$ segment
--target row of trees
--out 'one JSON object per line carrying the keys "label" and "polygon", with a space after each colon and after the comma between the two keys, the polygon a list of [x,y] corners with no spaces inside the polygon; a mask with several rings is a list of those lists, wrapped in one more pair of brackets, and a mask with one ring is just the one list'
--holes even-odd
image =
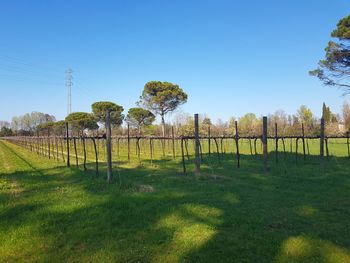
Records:
{"label": "row of trees", "polygon": [[[66,122],[70,123],[71,131],[74,135],[81,136],[87,133],[94,134],[104,134],[104,130],[107,110],[109,112],[114,135],[126,135],[126,126],[121,126],[124,120],[130,126],[132,135],[139,135],[170,136],[174,130],[176,136],[193,134],[193,116],[181,113],[176,115],[172,125],[165,123],[164,115],[173,111],[187,100],[187,96],[178,85],[167,82],[152,81],[146,83],[138,104],[139,107],[130,108],[126,116],[123,115],[124,108],[116,103],[106,101],[93,103],[91,107],[91,113],[83,112],[75,112],[66,117],[64,121],[55,121],[55,117],[44,113],[36,112],[13,118],[11,125],[14,132],[9,128],[10,124],[6,122],[1,122],[0,136],[9,136],[13,134],[26,135],[64,135],[66,131]],[[296,114],[288,115],[282,110],[277,111],[273,114],[268,115],[269,133],[274,135],[276,122],[279,135],[297,135],[301,133],[301,126],[304,125],[306,135],[315,135],[319,133],[319,121],[308,107],[301,105]],[[239,135],[251,136],[261,134],[262,119],[251,112],[237,119],[233,116],[226,122],[219,119],[214,124],[208,116],[200,116],[200,131],[202,135],[207,135],[210,129],[211,135],[216,136],[235,135],[235,121],[238,120]],[[327,134],[339,134],[349,131],[350,125],[350,105],[344,102],[342,116],[333,113],[324,103],[322,116],[325,120]],[[153,124],[157,114],[161,119],[161,125]]]}
{"label": "row of trees", "polygon": [[[0,122],[3,126],[0,130],[0,136],[11,136],[16,134],[23,135],[64,135],[66,131],[66,122],[70,123],[71,130],[75,135],[80,136],[86,133],[104,135],[104,128],[107,109],[111,111],[111,123],[113,127],[113,134],[118,135],[127,135],[127,127],[120,126],[124,120],[131,126],[131,135],[151,135],[156,136],[163,135],[163,131],[166,136],[172,135],[173,130],[176,136],[183,135],[193,135],[194,125],[194,120],[192,115],[184,113],[179,113],[174,116],[172,124],[166,123],[160,125],[154,124],[155,116],[152,112],[146,109],[140,107],[130,108],[125,118],[122,113],[124,108],[112,102],[97,102],[92,105],[92,113],[78,112],[72,113],[63,121],[54,122],[49,119],[43,120],[35,129],[27,130],[15,130],[13,133],[9,123]],[[301,133],[301,126],[304,125],[306,135],[315,135],[319,133],[319,121],[308,107],[302,105],[295,114],[291,115],[286,114],[283,110],[279,110],[272,114],[268,114],[268,128],[269,134],[275,134],[275,122],[278,127],[278,133],[281,135],[297,135]],[[239,135],[251,136],[261,134],[262,118],[252,113],[249,113],[239,118],[232,117],[226,122],[219,119],[214,123],[207,115],[200,115],[200,131],[201,135],[208,135],[209,127],[211,135],[216,136],[227,136],[236,134],[235,125],[235,121],[238,121]],[[326,127],[326,133],[334,135],[347,133],[350,128],[350,107],[348,103],[344,103],[343,108],[342,115],[332,113],[329,107],[324,104],[322,117],[325,119]]]}
{"label": "row of trees", "polygon": [[157,114],[161,119],[161,127],[163,136],[165,136],[165,115],[170,112],[174,111],[179,106],[187,101],[187,95],[178,85],[168,82],[152,81],[145,84],[144,89],[137,104],[139,107],[130,108],[126,116],[123,115],[124,108],[121,106],[115,103],[107,101],[96,102],[91,105],[92,113],[82,112],[75,112],[68,115],[65,119],[65,121],[54,122],[50,121],[42,123],[37,126],[37,132],[47,134],[53,133],[58,134],[64,134],[65,122],[69,123],[73,133],[76,135],[81,136],[88,132],[104,132],[104,128],[106,124],[106,116],[108,111],[110,114],[110,123],[116,132],[123,132],[121,126],[124,120],[126,121],[128,125],[136,130],[138,134],[142,134],[140,129],[150,127],[155,120]]}
{"label": "row of trees", "polygon": [[[275,124],[277,124],[278,130],[278,134],[287,136],[290,135],[300,135],[302,131],[302,125],[304,126],[305,134],[308,135],[317,135],[320,131],[320,121],[312,112],[309,108],[303,105],[297,110],[296,114],[288,115],[283,110],[279,110],[272,114],[268,114],[268,133],[272,135],[275,134]],[[231,117],[226,123],[220,119],[214,123],[205,115],[199,116],[200,124],[200,133],[206,136],[209,132],[209,125],[211,135],[218,136],[227,136],[236,134],[235,123],[236,120],[238,123],[238,131],[240,135],[249,136],[258,135],[262,133],[262,116],[257,116],[253,113],[248,113],[239,118]],[[332,113],[330,109],[324,103],[323,108],[323,113],[322,115],[325,120],[326,126],[326,133],[334,135],[347,133],[350,129],[350,107],[348,103],[344,103],[342,113],[342,115]],[[193,135],[193,117],[187,114],[180,114],[174,117],[174,125],[178,134],[183,135]]]}
{"label": "row of trees", "polygon": [[[149,110],[137,107],[129,109],[126,118],[122,113],[124,108],[112,102],[97,102],[92,105],[92,113],[78,112],[72,113],[63,121],[54,122],[50,121],[43,122],[31,131],[18,130],[12,131],[9,123],[0,122],[4,124],[0,130],[0,136],[25,135],[64,135],[66,131],[66,122],[70,123],[71,130],[75,135],[80,136],[86,133],[104,135],[104,128],[107,109],[111,111],[111,121],[113,128],[113,134],[118,135],[127,135],[127,126],[121,126],[124,119],[130,126],[131,135],[147,135],[156,136],[163,135],[163,131],[166,136],[171,136],[173,131],[175,136],[186,135],[193,135],[194,125],[194,120],[192,115],[184,113],[179,113],[174,116],[172,125],[169,123],[162,125],[153,124],[156,116]],[[279,110],[272,114],[268,114],[268,131],[271,135],[275,133],[275,122],[278,127],[278,133],[281,135],[297,135],[301,134],[301,127],[303,123],[306,135],[315,135],[319,133],[319,121],[308,107],[302,105],[294,115],[287,115],[283,110]],[[200,115],[200,131],[201,135],[208,135],[209,129],[212,136],[227,136],[236,134],[235,125],[235,121],[238,120],[238,131],[240,135],[251,136],[261,134],[262,118],[252,113],[249,113],[239,118],[232,117],[226,122],[219,119],[214,123],[207,115]],[[350,128],[350,107],[348,103],[344,103],[342,114],[335,114],[324,104],[322,114],[326,124],[326,133],[334,135],[347,133]]]}
{"label": "row of trees", "polygon": [[87,129],[92,130],[97,130],[99,124],[103,127],[105,126],[106,118],[106,113],[110,111],[110,123],[114,129],[118,130],[119,129],[124,119],[128,124],[128,125],[136,129],[138,134],[141,134],[141,129],[151,125],[155,121],[156,115],[159,115],[161,119],[162,135],[165,136],[165,115],[177,109],[179,106],[187,101],[187,94],[177,85],[169,82],[151,81],[146,83],[139,101],[137,103],[138,107],[130,108],[126,117],[123,114],[124,108],[116,103],[103,101],[92,104],[92,114],[80,112],[73,113],[66,117],[66,121],[72,124],[73,130],[82,132]]}
{"label": "row of trees", "polygon": [[52,122],[56,121],[56,118],[52,115],[40,112],[34,112],[30,113],[27,113],[21,116],[16,116],[12,118],[11,126],[13,130],[17,131],[21,131],[30,133],[35,131],[38,125],[48,122]]}
{"label": "row of trees", "polygon": [[[140,134],[142,128],[149,127],[155,120],[157,114],[161,119],[161,124],[162,134],[165,135],[165,115],[177,109],[179,106],[187,101],[187,94],[176,84],[168,82],[151,81],[145,84],[144,88],[136,107],[129,109],[126,118],[123,113],[123,107],[115,103],[106,101],[98,102],[92,104],[92,113],[80,112],[75,112],[66,117],[64,121],[56,121],[55,117],[48,114],[37,112],[28,113],[22,116],[17,117],[13,117],[11,125],[7,122],[0,122],[0,129],[4,128],[13,130],[15,135],[28,135],[53,133],[63,135],[66,121],[70,124],[73,132],[78,135],[82,136],[85,132],[92,131],[97,132],[98,129],[103,132],[106,118],[106,111],[110,112],[112,126],[115,130],[120,132],[120,127],[124,120]],[[11,134],[6,130],[2,133],[8,135]]]}

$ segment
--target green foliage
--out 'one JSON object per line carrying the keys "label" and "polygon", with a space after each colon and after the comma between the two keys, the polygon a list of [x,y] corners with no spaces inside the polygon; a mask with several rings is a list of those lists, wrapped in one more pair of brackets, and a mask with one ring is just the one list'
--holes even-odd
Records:
{"label": "green foliage", "polygon": [[325,59],[319,61],[319,66],[316,70],[310,71],[310,75],[318,77],[325,85],[336,86],[345,89],[345,93],[349,92],[350,86],[348,80],[350,73],[350,47],[349,43],[350,37],[350,16],[347,16],[339,21],[336,29],[332,32],[331,36],[338,39],[337,43],[331,40],[325,50],[326,52]]}
{"label": "green foliage", "polygon": [[40,133],[41,131],[41,133],[45,133],[45,135],[46,135],[50,134],[51,130],[52,130],[55,123],[50,121],[51,122],[47,122],[40,124],[36,127],[36,131]]}
{"label": "green foliage", "polygon": [[181,124],[178,128],[177,133],[181,136],[193,136],[194,132],[194,117],[192,116],[186,116],[186,118]]}
{"label": "green foliage", "polygon": [[4,127],[1,128],[0,133],[0,137],[4,137],[13,136],[13,132],[12,129],[4,126]]}
{"label": "green foliage", "polygon": [[155,119],[155,115],[153,113],[146,109],[140,108],[130,108],[128,112],[127,119],[128,122],[133,126],[140,130],[140,128],[144,126],[148,126],[152,124],[153,123]]}
{"label": "green foliage", "polygon": [[350,105],[346,102],[344,102],[342,110],[342,116],[343,118],[346,131],[350,131]]}
{"label": "green foliage", "polygon": [[52,129],[54,133],[54,134],[59,135],[64,135],[66,131],[66,122],[62,120],[60,121],[55,122],[52,128]]}
{"label": "green foliage", "polygon": [[323,117],[326,124],[337,122],[337,118],[336,118],[335,114],[334,114],[331,112],[329,106],[328,108],[324,102],[323,104],[322,113],[322,117]]}
{"label": "green foliage", "polygon": [[255,114],[251,113],[247,113],[249,114],[245,114],[243,117],[239,118],[238,127],[239,133],[245,135],[249,135],[249,136],[257,134],[261,134],[260,129],[261,131],[261,120],[257,118]]}
{"label": "green foliage", "polygon": [[229,135],[232,135],[236,134],[235,123],[236,122],[236,118],[232,116],[233,117],[230,117],[228,124],[228,131]]}
{"label": "green foliage", "polygon": [[21,116],[16,116],[12,118],[12,123],[11,123],[14,130],[22,130],[31,132],[35,130],[38,125],[48,122],[54,122],[56,118],[52,115],[47,114],[40,112],[33,112],[31,113],[27,113]]}
{"label": "green foliage", "polygon": [[169,112],[173,111],[180,105],[187,101],[187,95],[178,85],[167,82],[153,81],[149,81],[151,82],[146,83],[142,94],[141,99],[145,106],[152,110],[156,113],[162,116]]}
{"label": "green foliage", "polygon": [[302,105],[297,112],[297,116],[299,120],[300,123],[304,123],[304,125],[311,125],[313,121],[313,114],[311,110],[307,107],[304,105]]}
{"label": "green foliage", "polygon": [[140,98],[140,102],[147,108],[155,113],[160,115],[162,120],[163,128],[163,136],[164,134],[164,126],[165,124],[164,119],[164,115],[175,110],[179,106],[187,101],[187,95],[178,85],[168,82],[155,81],[151,81],[145,84],[144,89]]}
{"label": "green foliage", "polygon": [[107,123],[106,122],[106,115],[107,111],[110,111],[111,123],[111,125],[115,126],[119,126],[123,123],[124,116],[122,113],[124,109],[123,108],[123,107],[116,104],[112,102],[106,101],[99,101],[101,102],[96,102],[91,105],[93,114],[97,121],[103,124]]}
{"label": "green foliage", "polygon": [[337,38],[346,40],[350,40],[350,15],[346,17],[345,17],[338,22],[337,27],[332,33],[331,36]]}
{"label": "green foliage", "polygon": [[85,112],[75,112],[70,114],[65,118],[65,122],[66,120],[76,132],[81,132],[81,133],[86,129],[92,130],[98,128],[98,126],[95,119],[93,115]]}
{"label": "green foliage", "polygon": [[150,125],[142,127],[142,131],[143,135],[148,136],[158,136],[159,134],[158,130],[159,126],[157,125]]}
{"label": "green foliage", "polygon": [[204,117],[202,123],[203,127],[204,126],[210,127],[208,126],[212,125],[211,119],[208,117]]}
{"label": "green foliage", "polygon": [[[268,117],[268,133],[271,134],[275,134],[275,124],[277,124],[278,132],[278,134],[282,135],[283,134],[285,135],[287,131],[288,119],[288,117],[286,113],[282,110],[278,110],[273,114],[269,114]],[[290,116],[289,118],[291,119],[292,117]]]}

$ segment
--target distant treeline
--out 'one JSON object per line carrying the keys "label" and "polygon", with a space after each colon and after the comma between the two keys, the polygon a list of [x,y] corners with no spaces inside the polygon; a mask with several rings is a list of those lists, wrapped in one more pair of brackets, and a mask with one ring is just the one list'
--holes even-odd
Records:
{"label": "distant treeline", "polygon": [[[60,136],[65,135],[65,121],[61,121],[55,122],[56,118],[52,115],[38,112],[32,112],[22,116],[14,117],[11,123],[0,120],[0,136],[25,135],[46,135],[48,134]],[[309,108],[303,105],[297,110],[296,114],[290,115],[286,114],[283,110],[279,110],[272,114],[268,114],[268,128],[269,134],[273,134],[275,129],[275,123],[277,123],[279,135],[289,136],[301,134],[301,127],[304,123],[305,135],[315,135],[319,134],[319,119],[312,112]],[[238,118],[232,117],[227,121],[223,121],[219,119],[214,122],[205,114],[199,116],[200,124],[200,134],[204,136],[209,133],[213,136],[229,136],[235,134],[235,121],[238,121],[238,126],[239,134],[243,136],[251,136],[261,134],[262,118],[252,113],[248,113],[243,116]],[[128,124],[131,135],[156,136],[161,136],[163,133],[163,128],[161,124],[153,124],[154,119],[154,115],[147,112],[143,114],[149,114],[146,122],[140,124],[129,114],[124,118],[118,124],[113,126],[113,135],[126,135]],[[325,120],[326,128],[326,134],[333,135],[339,135],[347,133],[350,127],[350,107],[348,103],[343,103],[342,114],[334,114],[324,103],[323,107],[322,116]],[[185,113],[179,113],[174,115],[172,123],[165,123],[165,135],[168,136],[172,134],[172,128],[176,136],[182,136],[193,135],[194,125],[193,115]],[[73,131],[78,135],[103,135],[105,131],[103,123],[97,122],[100,125],[90,124],[90,127],[73,127]]]}

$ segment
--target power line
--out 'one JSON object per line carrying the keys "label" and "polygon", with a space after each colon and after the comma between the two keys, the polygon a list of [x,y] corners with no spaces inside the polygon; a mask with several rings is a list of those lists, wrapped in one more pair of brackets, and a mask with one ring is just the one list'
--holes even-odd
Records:
{"label": "power line", "polygon": [[72,111],[72,105],[71,94],[71,90],[73,85],[72,78],[73,80],[72,73],[73,73],[72,69],[68,68],[66,72],[66,79],[67,97],[67,115],[69,115]]}

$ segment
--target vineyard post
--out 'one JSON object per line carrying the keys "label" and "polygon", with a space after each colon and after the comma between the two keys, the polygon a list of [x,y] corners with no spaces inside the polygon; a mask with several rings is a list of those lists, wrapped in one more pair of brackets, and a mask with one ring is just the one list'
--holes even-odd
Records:
{"label": "vineyard post", "polygon": [[77,152],[76,137],[73,136],[73,141],[75,155],[76,165],[77,168],[79,165],[78,156]]}
{"label": "vineyard post", "polygon": [[321,164],[323,164],[324,152],[324,136],[325,138],[324,131],[325,130],[324,123],[324,118],[321,118],[320,133],[320,158]]}
{"label": "vineyard post", "polygon": [[95,167],[96,177],[98,174],[98,154],[96,144],[95,138],[93,136],[92,139],[95,155]]}
{"label": "vineyard post", "polygon": [[108,183],[111,183],[112,177],[112,162],[111,143],[111,131],[110,114],[110,110],[107,110],[106,119],[106,141],[107,159],[107,179]]}
{"label": "vineyard post", "polygon": [[236,120],[235,123],[235,135],[236,151],[237,163],[237,167],[240,168],[240,158],[239,145],[238,141],[239,142],[238,128],[238,124]]}
{"label": "vineyard post", "polygon": [[348,156],[350,159],[350,152],[349,137],[349,132],[346,133],[347,139],[347,148]]}
{"label": "vineyard post", "polygon": [[127,127],[127,139],[128,153],[127,158],[128,156],[128,162],[130,162],[130,126],[128,122]]}
{"label": "vineyard post", "polygon": [[296,138],[296,145],[295,150],[296,156],[295,154],[296,158],[296,164],[298,161],[298,149],[299,143],[298,145],[299,141],[300,138],[298,138],[300,137]]}
{"label": "vineyard post", "polygon": [[278,127],[276,121],[275,123],[275,151],[276,163],[278,163]]}
{"label": "vineyard post", "polygon": [[64,152],[63,151],[63,147],[62,136],[59,136],[60,145],[62,158],[63,162],[65,162]]}
{"label": "vineyard post", "polygon": [[184,153],[184,140],[181,136],[181,145],[182,161],[183,169],[183,173],[186,174],[185,158]]}
{"label": "vineyard post", "polygon": [[66,124],[66,136],[67,152],[67,167],[70,167],[70,154],[69,139],[69,126],[67,121]]}
{"label": "vineyard post", "polygon": [[175,141],[174,132],[174,128],[172,125],[171,129],[172,135],[172,147],[173,155],[173,159],[175,159]]}
{"label": "vineyard post", "polygon": [[306,156],[305,143],[305,134],[304,123],[302,123],[302,139],[303,149],[303,153],[304,161],[306,160]]}
{"label": "vineyard post", "polygon": [[208,126],[208,153],[210,157],[211,154],[211,136],[210,123]]}
{"label": "vineyard post", "polygon": [[149,140],[150,152],[151,165],[152,163],[153,165],[153,146],[152,148],[153,144],[152,139],[151,137]]}
{"label": "vineyard post", "polygon": [[84,134],[81,138],[81,139],[83,146],[83,159],[84,157],[83,162],[84,171],[88,170],[87,169],[86,165],[87,157],[86,146]]}
{"label": "vineyard post", "polygon": [[48,135],[47,139],[48,143],[48,158],[51,159],[51,155],[50,144],[50,130],[48,127]]}
{"label": "vineyard post", "polygon": [[196,114],[194,115],[195,121],[194,119],[195,131],[195,173],[196,175],[200,175],[200,163],[199,142],[199,129],[198,114]]}
{"label": "vineyard post", "polygon": [[140,142],[140,137],[137,137],[136,141],[137,153],[138,157],[138,161],[141,162],[140,159],[140,144],[139,140]]}
{"label": "vineyard post", "polygon": [[267,118],[265,115],[263,118],[263,133],[262,137],[263,151],[263,157],[264,171],[267,172],[268,168],[268,156],[267,139]]}
{"label": "vineyard post", "polygon": [[54,138],[56,149],[56,159],[58,162],[59,158],[59,150],[58,147],[59,149],[58,144],[58,140],[56,134]]}
{"label": "vineyard post", "polygon": [[119,160],[120,156],[119,149],[119,145],[120,141],[119,143],[120,139],[121,138],[117,138],[117,157]]}

